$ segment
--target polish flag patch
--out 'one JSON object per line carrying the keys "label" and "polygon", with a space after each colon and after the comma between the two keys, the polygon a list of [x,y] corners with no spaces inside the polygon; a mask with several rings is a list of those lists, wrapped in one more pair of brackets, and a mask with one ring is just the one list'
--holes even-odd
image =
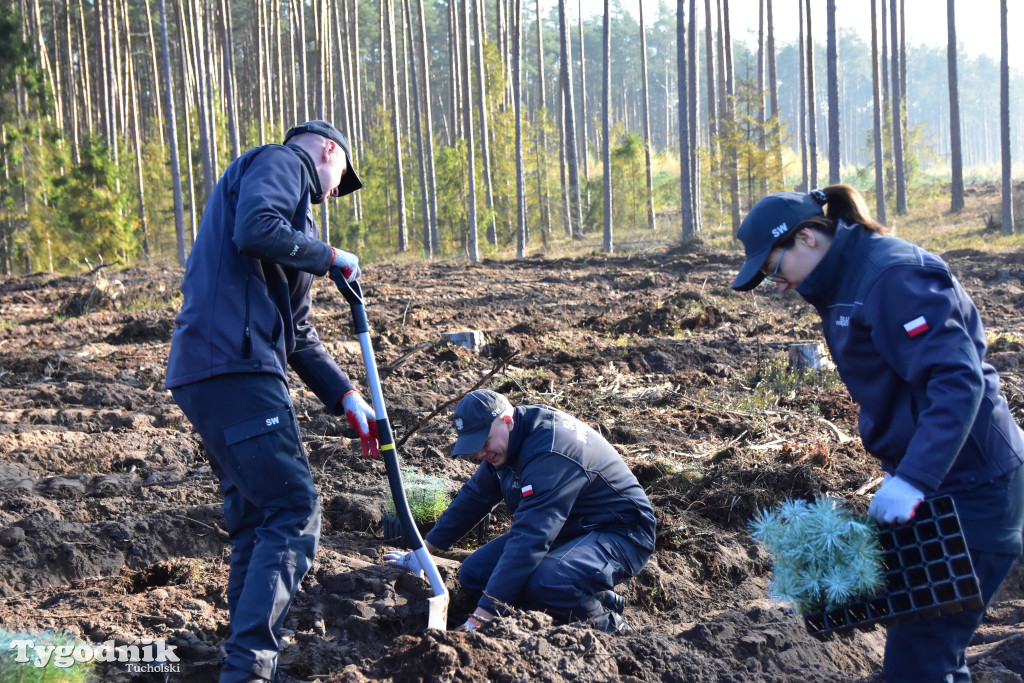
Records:
{"label": "polish flag patch", "polygon": [[526,485],[521,488],[521,493],[523,497],[527,497],[533,495],[534,491],[532,485]]}
{"label": "polish flag patch", "polygon": [[920,316],[904,324],[904,328],[909,336],[912,338],[921,334],[929,330],[930,329],[924,316]]}

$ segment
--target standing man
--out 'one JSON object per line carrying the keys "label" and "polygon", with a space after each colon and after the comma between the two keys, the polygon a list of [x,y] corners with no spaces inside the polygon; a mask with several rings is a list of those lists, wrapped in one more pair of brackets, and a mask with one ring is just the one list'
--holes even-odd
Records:
{"label": "standing man", "polygon": [[[470,631],[509,605],[550,612],[558,621],[586,620],[607,633],[629,630],[620,615],[625,601],[611,589],[640,572],[655,549],[655,515],[643,490],[614,447],[589,426],[558,410],[535,404],[513,408],[505,397],[487,389],[467,393],[454,412],[454,425],[459,434],[451,454],[470,456],[481,464],[425,538],[427,552],[451,546],[503,500],[514,517],[509,532],[480,547],[463,562],[458,576],[464,589],[483,592],[476,609],[461,628]],[[422,569],[414,553],[392,552],[384,560],[418,574]]]}
{"label": "standing man", "polygon": [[311,204],[352,193],[363,186],[352,167],[348,141],[331,123],[315,119],[288,130],[283,143],[253,148],[228,165],[206,206],[181,287],[184,299],[172,340],[165,384],[200,436],[224,497],[223,510],[232,545],[227,594],[231,628],[220,683],[274,680],[280,632],[287,609],[314,558],[320,532],[321,509],[301,440],[287,385],[286,366],[290,366],[334,415],[344,414],[360,434],[364,452],[376,448],[375,414],[324,348],[309,320],[312,280],[337,265],[349,282],[360,276],[358,258],[318,240]]}

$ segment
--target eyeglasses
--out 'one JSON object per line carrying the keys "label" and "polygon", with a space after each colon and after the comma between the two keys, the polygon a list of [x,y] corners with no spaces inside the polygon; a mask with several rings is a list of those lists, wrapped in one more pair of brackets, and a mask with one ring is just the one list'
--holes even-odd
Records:
{"label": "eyeglasses", "polygon": [[782,259],[788,247],[784,247],[781,253],[778,261],[774,269],[771,274],[763,273],[765,278],[773,282],[780,283],[787,281],[785,277],[778,275],[779,270],[781,266]]}

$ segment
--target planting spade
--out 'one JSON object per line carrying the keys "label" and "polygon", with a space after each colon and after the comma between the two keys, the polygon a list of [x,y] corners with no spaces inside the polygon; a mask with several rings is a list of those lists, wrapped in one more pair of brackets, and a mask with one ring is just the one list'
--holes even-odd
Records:
{"label": "planting spade", "polygon": [[449,593],[429,553],[424,546],[422,537],[413,518],[405,494],[394,440],[382,394],[379,376],[373,352],[368,319],[359,281],[347,282],[339,267],[331,267],[330,275],[350,306],[364,364],[378,431],[381,452],[384,460],[390,489],[395,506],[404,534],[424,571],[433,592],[433,597],[429,598],[428,628],[446,630]]}

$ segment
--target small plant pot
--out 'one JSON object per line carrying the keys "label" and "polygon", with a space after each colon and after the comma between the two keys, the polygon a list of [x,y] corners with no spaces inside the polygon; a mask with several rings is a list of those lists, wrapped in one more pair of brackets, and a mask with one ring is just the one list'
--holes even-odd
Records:
{"label": "small plant pot", "polygon": [[[413,546],[412,539],[407,536],[404,531],[401,522],[397,517],[385,514],[382,519],[383,523],[383,540],[387,542],[403,548],[409,549]],[[421,536],[425,536],[428,531],[434,526],[434,522],[416,523]]]}
{"label": "small plant pot", "polygon": [[809,614],[804,617],[806,630],[821,640],[854,629],[864,629],[897,621],[911,621],[983,606],[980,588],[962,532],[954,502],[951,496],[941,496],[921,501],[912,521],[883,528],[878,537],[885,554],[886,589],[876,595],[830,612]]}

